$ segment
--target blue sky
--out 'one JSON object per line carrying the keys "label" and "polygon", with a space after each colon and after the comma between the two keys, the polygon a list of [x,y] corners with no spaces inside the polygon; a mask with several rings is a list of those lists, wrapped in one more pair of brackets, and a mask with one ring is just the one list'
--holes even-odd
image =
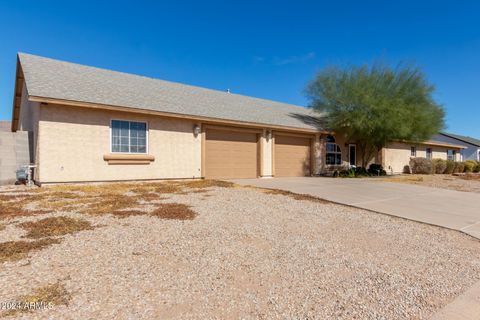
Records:
{"label": "blue sky", "polygon": [[350,65],[368,63],[379,57],[392,64],[404,61],[417,63],[427,74],[429,79],[437,88],[435,98],[446,107],[448,131],[480,138],[480,18],[480,1],[333,1],[217,1],[87,1],[0,1],[0,119],[10,119],[13,91],[16,53],[20,51],[79,63],[222,90],[230,88],[232,92],[302,105],[308,104],[303,92],[306,83],[319,70],[328,64]]}

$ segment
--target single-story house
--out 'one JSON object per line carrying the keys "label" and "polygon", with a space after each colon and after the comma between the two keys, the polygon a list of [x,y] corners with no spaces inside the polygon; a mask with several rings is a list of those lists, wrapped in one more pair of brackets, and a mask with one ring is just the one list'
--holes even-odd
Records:
{"label": "single-story house", "polygon": [[[37,183],[196,178],[245,178],[301,176],[318,175],[343,165],[360,165],[355,141],[349,141],[322,128],[312,110],[303,107],[235,94],[86,66],[22,53],[18,54],[11,131],[28,131],[32,133],[32,159],[37,167],[33,175]],[[391,173],[401,172],[412,156],[441,157],[456,157],[463,146],[444,142],[429,141],[418,144],[394,141],[378,154],[375,161],[382,164]]]}
{"label": "single-story house", "polygon": [[467,136],[444,132],[441,132],[433,137],[435,140],[453,144],[463,145],[465,148],[461,150],[461,161],[471,160],[480,161],[480,140]]}

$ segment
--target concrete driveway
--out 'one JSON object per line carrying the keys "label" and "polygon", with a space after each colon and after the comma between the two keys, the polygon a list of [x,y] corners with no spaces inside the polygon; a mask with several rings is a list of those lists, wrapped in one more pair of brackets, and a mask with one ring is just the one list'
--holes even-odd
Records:
{"label": "concrete driveway", "polygon": [[461,231],[480,239],[480,193],[464,192],[382,181],[374,179],[352,179],[313,177],[297,177],[295,178],[251,179],[234,180],[235,183],[243,185],[251,185],[265,188],[280,189],[302,194],[308,194],[331,201],[418,221],[449,228]]}

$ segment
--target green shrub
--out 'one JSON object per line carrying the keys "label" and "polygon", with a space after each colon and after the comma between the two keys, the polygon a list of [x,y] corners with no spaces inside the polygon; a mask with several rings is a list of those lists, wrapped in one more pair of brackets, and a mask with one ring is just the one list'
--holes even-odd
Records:
{"label": "green shrub", "polygon": [[453,172],[456,173],[463,173],[465,168],[465,162],[455,162],[455,166]]}
{"label": "green shrub", "polygon": [[412,158],[410,161],[410,167],[412,171],[412,173],[417,174],[431,174],[432,172],[432,161],[428,159],[424,158],[420,158],[418,157],[416,158]]}
{"label": "green shrub", "polygon": [[344,169],[337,172],[337,176],[347,178],[364,177],[372,175],[363,167],[354,167],[356,168]]}
{"label": "green shrub", "polygon": [[452,174],[454,172],[455,166],[455,162],[452,160],[447,160],[446,163],[446,168],[444,172],[446,174]]}
{"label": "green shrub", "polygon": [[467,160],[466,162],[465,160],[465,165],[464,172],[468,173],[473,172],[473,171],[477,164],[477,162],[473,160]]}
{"label": "green shrub", "polygon": [[447,162],[446,160],[435,158],[437,159],[432,159],[432,172],[436,174],[441,174],[445,173],[447,166]]}
{"label": "green shrub", "polygon": [[355,176],[359,177],[362,176],[369,176],[369,174],[366,168],[362,167],[356,167],[355,170]]}
{"label": "green shrub", "polygon": [[475,167],[473,168],[473,172],[478,173],[480,172],[480,161],[477,161]]}
{"label": "green shrub", "polygon": [[379,176],[377,175],[384,176],[386,175],[386,171],[383,168],[381,164],[371,164],[368,169],[368,173],[373,176]]}
{"label": "green shrub", "polygon": [[355,173],[355,169],[351,168],[352,169],[345,170],[341,170],[338,175],[339,177],[348,178],[354,178],[356,177]]}

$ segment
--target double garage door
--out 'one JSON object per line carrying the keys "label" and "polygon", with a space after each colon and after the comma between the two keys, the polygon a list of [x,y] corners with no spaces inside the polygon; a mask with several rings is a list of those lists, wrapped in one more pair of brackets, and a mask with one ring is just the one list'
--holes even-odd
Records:
{"label": "double garage door", "polygon": [[[235,131],[215,129],[206,129],[205,151],[205,177],[211,179],[257,178],[260,174],[260,159],[259,134],[254,132],[245,131]],[[279,177],[284,176],[305,176],[310,175],[310,139],[308,138],[283,135],[276,135],[274,147],[272,151],[274,152],[273,159],[274,175]]]}

